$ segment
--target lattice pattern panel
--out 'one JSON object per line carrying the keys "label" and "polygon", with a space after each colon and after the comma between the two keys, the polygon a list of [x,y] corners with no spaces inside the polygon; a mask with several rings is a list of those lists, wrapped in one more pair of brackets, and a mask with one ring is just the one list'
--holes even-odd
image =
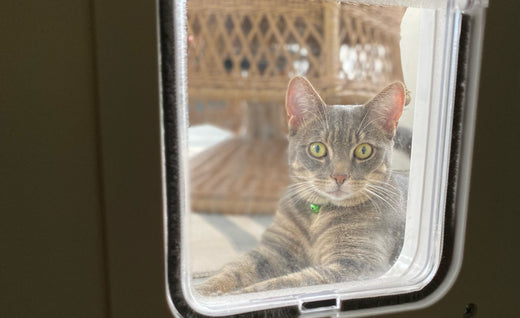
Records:
{"label": "lattice pattern panel", "polygon": [[398,8],[387,8],[376,6],[354,6],[343,4],[339,16],[339,61],[340,65],[339,74],[339,79],[361,83],[367,83],[376,88],[384,86],[393,80],[402,80],[402,74],[399,45],[400,35],[400,22],[405,10]]}
{"label": "lattice pattern panel", "polygon": [[230,0],[219,1],[189,0],[188,5],[188,69],[190,97],[202,100],[230,100],[251,99],[263,101],[282,101],[288,81],[294,75],[306,75],[320,91],[330,95],[370,95],[392,80],[402,79],[399,45],[400,24],[404,9],[396,7],[380,7],[344,4],[330,1],[298,0],[272,1]]}

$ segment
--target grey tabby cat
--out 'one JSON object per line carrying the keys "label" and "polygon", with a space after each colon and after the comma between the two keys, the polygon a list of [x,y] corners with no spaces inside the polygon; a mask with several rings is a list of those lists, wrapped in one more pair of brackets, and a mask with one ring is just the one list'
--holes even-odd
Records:
{"label": "grey tabby cat", "polygon": [[302,77],[295,77],[290,82],[286,97],[286,106],[289,128],[289,164],[292,183],[281,199],[272,224],[265,232],[258,246],[235,261],[228,264],[196,288],[202,295],[216,295],[230,293],[245,293],[284,288],[333,283],[375,277],[386,272],[395,261],[400,252],[404,234],[407,180],[406,176],[400,176],[389,170],[396,127],[404,106],[406,91],[402,83],[396,82],[386,87],[365,105],[326,105],[308,81]]}

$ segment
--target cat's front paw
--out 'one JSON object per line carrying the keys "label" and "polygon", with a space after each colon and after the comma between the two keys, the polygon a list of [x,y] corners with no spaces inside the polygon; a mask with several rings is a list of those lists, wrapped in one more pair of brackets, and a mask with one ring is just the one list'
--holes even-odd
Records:
{"label": "cat's front paw", "polygon": [[196,292],[203,296],[212,296],[212,297],[216,296],[220,296],[226,293],[219,286],[215,285],[207,284],[203,283],[195,287]]}
{"label": "cat's front paw", "polygon": [[200,294],[204,296],[221,296],[229,293],[237,288],[236,283],[232,280],[228,279],[226,276],[220,275],[222,276],[217,276],[211,277],[199,285],[195,286],[195,290]]}
{"label": "cat's front paw", "polygon": [[274,286],[270,281],[266,281],[264,282],[260,282],[243,288],[239,290],[234,292],[234,294],[243,294],[250,293],[267,291],[275,289],[277,289],[277,286]]}

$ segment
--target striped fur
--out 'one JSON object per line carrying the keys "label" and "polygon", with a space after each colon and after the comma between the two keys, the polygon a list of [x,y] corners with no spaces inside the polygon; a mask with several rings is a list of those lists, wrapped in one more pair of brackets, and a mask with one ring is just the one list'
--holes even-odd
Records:
{"label": "striped fur", "polygon": [[[387,271],[396,260],[403,242],[406,200],[407,177],[395,174],[389,169],[393,144],[397,123],[402,111],[405,89],[401,83],[393,83],[366,104],[350,106],[340,105],[326,106],[307,80],[296,76],[289,85],[286,105],[289,123],[289,164],[292,183],[280,200],[278,209],[272,224],[263,235],[259,245],[238,259],[228,264],[196,288],[202,295],[216,295],[228,293],[244,293],[284,288],[333,283],[376,277]],[[309,144],[319,142],[326,146],[328,154],[320,159],[309,154]],[[353,155],[357,146],[365,143],[372,146],[372,154],[368,159],[360,160]],[[311,213],[310,203],[321,205],[319,213]]]}

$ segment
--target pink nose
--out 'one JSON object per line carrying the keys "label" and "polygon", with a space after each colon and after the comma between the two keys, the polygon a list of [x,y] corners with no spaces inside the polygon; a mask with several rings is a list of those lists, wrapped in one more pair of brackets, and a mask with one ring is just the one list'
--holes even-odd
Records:
{"label": "pink nose", "polygon": [[331,177],[335,180],[338,185],[342,185],[345,181],[347,177],[346,175],[332,175]]}

